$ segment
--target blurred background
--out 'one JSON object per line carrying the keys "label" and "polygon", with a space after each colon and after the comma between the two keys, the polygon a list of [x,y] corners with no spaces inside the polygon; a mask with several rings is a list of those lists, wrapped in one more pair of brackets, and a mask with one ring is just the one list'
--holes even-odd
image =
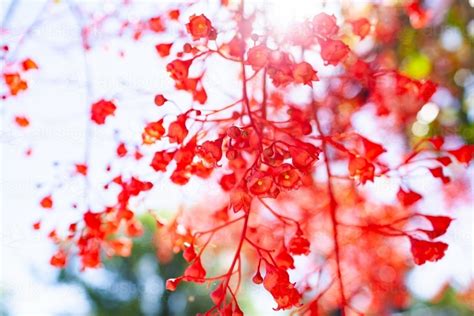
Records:
{"label": "blurred background", "polygon": [[[71,177],[71,165],[82,161],[85,146],[90,146],[92,158],[91,174],[98,174],[111,159],[118,140],[137,145],[143,122],[152,114],[150,104],[156,91],[172,90],[172,84],[164,71],[165,63],[157,57],[154,47],[159,41],[173,41],[173,33],[151,36],[143,35],[138,42],[131,30],[117,37],[118,22],[114,17],[136,21],[159,14],[180,1],[137,1],[125,8],[124,1],[91,1],[3,0],[0,4],[2,29],[0,45],[10,44],[10,51],[3,54],[1,63],[4,68],[13,60],[34,59],[40,69],[25,74],[29,87],[27,92],[1,101],[0,150],[0,205],[1,209],[0,282],[0,311],[2,315],[192,315],[207,310],[211,305],[206,289],[187,285],[181,286],[173,294],[164,290],[164,281],[181,273],[186,265],[180,255],[164,263],[157,259],[155,221],[145,210],[153,209],[164,213],[171,212],[184,203],[191,205],[207,188],[195,185],[184,188],[173,186],[163,187],[158,194],[140,206],[144,214],[139,218],[147,229],[145,235],[136,241],[130,258],[116,258],[106,261],[103,268],[81,272],[74,263],[61,271],[49,266],[49,260],[54,248],[48,239],[33,230],[32,224],[45,216],[38,206],[38,200],[47,192],[53,189],[73,198],[84,195],[82,180]],[[387,54],[395,54],[405,74],[417,79],[429,77],[445,86],[435,96],[436,104],[422,113],[406,132],[413,141],[449,128],[469,143],[474,143],[474,0],[426,0],[436,17],[431,26],[419,30],[412,28],[408,17],[401,16],[400,35],[386,47]],[[409,310],[400,311],[399,315],[473,315],[474,277],[473,204],[454,205],[456,219],[445,238],[451,246],[441,262],[415,268],[406,280],[415,298]],[[113,120],[111,129],[91,129],[92,137],[87,139],[90,102],[102,96],[119,100],[121,115]],[[322,7],[322,1],[276,1],[254,1],[258,6],[265,2],[276,16],[312,14]],[[252,315],[263,315],[275,305],[272,299],[251,284],[242,293],[245,309]],[[94,15],[112,17],[109,22],[97,27],[91,37],[95,48],[84,54],[81,39],[81,24]],[[61,221],[67,221],[77,215],[69,200],[60,198],[54,202],[62,212],[48,215],[51,227]],[[212,14],[219,7],[219,1],[203,1],[193,10]],[[13,124],[14,117],[27,114],[31,124],[26,131]],[[336,5],[329,1],[327,5],[341,11],[350,7],[348,0]],[[92,201],[100,205],[107,197],[95,196]],[[357,1],[352,5],[362,7],[371,1]],[[472,165],[466,172],[470,175],[472,192],[473,170]],[[91,182],[98,184],[105,180],[98,177]],[[360,49],[372,45],[369,38]],[[78,15],[78,8],[88,14]],[[215,90],[220,88],[215,77]]]}

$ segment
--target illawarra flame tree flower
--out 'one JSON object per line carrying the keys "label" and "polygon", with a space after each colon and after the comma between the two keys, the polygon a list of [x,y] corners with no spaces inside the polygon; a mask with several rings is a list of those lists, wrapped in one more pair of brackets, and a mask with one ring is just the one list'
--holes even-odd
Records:
{"label": "illawarra flame tree flower", "polygon": [[[161,118],[144,123],[141,136],[142,143],[135,147],[122,142],[117,147],[117,159],[134,158],[137,165],[147,164],[149,172],[159,176],[145,180],[138,174],[123,174],[108,170],[110,180],[104,189],[116,192],[115,202],[99,210],[84,209],[82,218],[70,225],[66,234],[52,231],[48,235],[59,247],[51,259],[51,265],[65,267],[73,256],[78,256],[83,269],[100,267],[104,256],[130,256],[134,237],[141,236],[143,229],[132,207],[160,186],[173,184],[186,187],[193,178],[200,178],[221,197],[216,202],[181,210],[169,223],[157,216],[159,257],[167,258],[166,250],[181,254],[189,264],[181,274],[166,281],[166,289],[174,292],[184,281],[207,285],[214,305],[205,315],[244,315],[238,300],[243,281],[249,280],[265,289],[275,301],[275,310],[293,310],[298,315],[318,315],[338,310],[343,314],[385,314],[410,303],[404,282],[405,274],[411,266],[441,260],[450,246],[438,239],[449,229],[452,218],[446,215],[429,215],[429,210],[418,211],[417,204],[428,198],[411,186],[409,180],[414,173],[439,182],[440,190],[449,187],[452,180],[451,165],[469,165],[473,154],[473,145],[445,143],[446,134],[418,140],[414,145],[391,151],[393,138],[404,139],[407,125],[438,89],[438,84],[429,80],[416,80],[398,71],[387,56],[356,53],[354,45],[368,36],[384,44],[389,27],[396,33],[396,25],[385,25],[382,16],[341,18],[322,12],[295,24],[287,37],[272,32],[264,11],[248,8],[243,3],[221,3],[228,19],[223,21],[192,10],[194,6],[181,6],[137,24],[129,23],[122,28],[131,28],[137,41],[143,33],[164,33],[170,28],[180,28],[176,40],[155,43],[156,57],[166,59],[166,70],[174,83],[175,91],[156,91],[148,106],[171,111]],[[99,99],[91,105],[90,117],[102,129],[120,112],[120,101]],[[28,89],[23,73],[38,68],[32,60],[24,60],[18,70],[2,74],[10,97]],[[233,99],[225,104],[218,104],[207,79],[215,73],[225,77],[221,82],[228,83]],[[416,0],[403,7],[414,27],[419,28],[429,23],[430,16]],[[365,110],[379,130],[371,136],[356,129],[353,118]],[[391,203],[381,201],[375,195],[378,190],[384,190],[381,178],[400,183]],[[231,249],[232,254],[227,266],[218,265],[208,258],[221,248]],[[42,208],[55,211],[54,192],[48,192],[40,202]],[[176,90],[189,96],[190,104],[178,104],[173,97]],[[88,177],[88,162],[75,165],[77,176]],[[89,40],[88,24],[82,33],[84,50],[93,49]],[[217,59],[230,70],[209,67]],[[17,118],[18,125],[27,127],[26,118]]]}

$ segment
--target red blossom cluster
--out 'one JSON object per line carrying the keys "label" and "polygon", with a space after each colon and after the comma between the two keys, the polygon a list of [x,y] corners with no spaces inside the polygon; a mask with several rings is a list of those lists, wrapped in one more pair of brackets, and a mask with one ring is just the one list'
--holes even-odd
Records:
{"label": "red blossom cluster", "polygon": [[[101,267],[102,255],[127,257],[131,255],[132,243],[131,238],[140,237],[143,233],[143,228],[141,223],[135,218],[135,214],[129,209],[129,202],[130,198],[137,196],[142,192],[149,191],[154,185],[149,182],[144,182],[132,177],[129,181],[125,181],[119,176],[112,181],[109,185],[120,186],[120,192],[117,197],[117,205],[106,207],[104,211],[94,212],[90,210],[84,213],[82,220],[84,227],[78,232],[78,223],[72,223],[69,227],[68,234],[65,238],[61,238],[54,230],[50,232],[49,237],[56,243],[63,245],[51,259],[51,264],[57,267],[65,267],[70,250],[70,244],[73,240],[78,250],[77,255],[80,257],[82,269]],[[51,196],[47,196],[40,201],[43,208],[52,208],[53,204]],[[83,171],[83,166],[80,166],[78,170]]]}
{"label": "red blossom cluster", "polygon": [[[171,25],[180,27],[179,37],[173,42],[165,41],[151,47],[163,61],[176,91],[156,91],[150,103],[158,111],[176,106],[174,92],[187,94],[191,104],[177,115],[172,111],[157,120],[150,120],[143,127],[134,155],[137,165],[144,163],[159,180],[149,182],[136,175],[116,174],[104,189],[117,192],[115,202],[100,211],[85,210],[82,218],[70,226],[65,237],[52,230],[48,235],[59,247],[51,259],[52,266],[64,267],[73,253],[78,254],[83,269],[100,267],[103,256],[130,256],[134,238],[144,232],[131,206],[159,184],[187,186],[194,180],[207,181],[221,198],[204,210],[193,209],[180,212],[172,221],[164,222],[157,214],[158,257],[165,261],[179,251],[189,264],[182,274],[166,281],[166,289],[174,292],[181,282],[205,283],[212,287],[210,297],[214,305],[205,315],[243,315],[238,296],[244,276],[267,291],[275,301],[277,310],[293,309],[299,315],[324,315],[336,310],[346,314],[385,314],[410,303],[403,279],[411,265],[439,261],[445,254],[449,245],[437,239],[447,232],[453,218],[446,215],[427,215],[416,207],[425,197],[408,183],[415,169],[423,169],[425,178],[439,180],[442,190],[451,184],[451,165],[468,165],[473,158],[474,146],[446,141],[443,136],[420,139],[412,146],[406,146],[396,162],[387,158],[393,146],[392,140],[375,141],[379,135],[369,137],[356,129],[351,119],[362,110],[374,109],[373,121],[384,131],[399,136],[406,132],[394,125],[412,122],[423,105],[430,101],[438,86],[430,80],[417,80],[399,72],[391,61],[375,56],[365,58],[353,49],[353,39],[381,38],[387,28],[364,17],[338,21],[333,14],[320,13],[294,26],[295,34],[282,42],[270,30],[257,28],[266,12],[246,12],[243,2],[237,5],[221,5],[235,23],[226,29],[209,16],[193,11],[186,20],[178,8],[132,25],[124,23],[123,28],[132,28],[137,41],[146,32],[165,33]],[[213,58],[219,58],[239,71],[224,75],[237,96],[232,102],[222,105],[208,102],[206,63],[211,63]],[[373,199],[366,187],[380,178],[388,178],[400,185],[390,204]],[[101,99],[91,105],[91,120],[106,129],[108,118],[120,110],[120,102]],[[422,27],[429,22],[429,13],[425,12],[418,1],[409,1],[405,6],[413,27]],[[229,265],[224,267],[209,260],[211,244],[234,251]],[[17,73],[4,75],[12,96],[27,87]],[[130,154],[130,145],[120,141],[116,149],[116,156],[123,159]],[[52,192],[39,201],[42,208],[54,209]],[[88,164],[75,164],[75,174],[88,177]],[[89,29],[83,35],[84,49],[91,50]],[[304,269],[294,261],[297,256],[312,268]],[[32,60],[23,62],[25,71],[36,67]],[[28,126],[27,118],[17,117],[18,126]],[[333,70],[333,76],[321,76],[328,68]],[[324,96],[315,90],[324,84]],[[359,307],[361,297],[369,303]],[[207,271],[221,271],[214,276]]]}

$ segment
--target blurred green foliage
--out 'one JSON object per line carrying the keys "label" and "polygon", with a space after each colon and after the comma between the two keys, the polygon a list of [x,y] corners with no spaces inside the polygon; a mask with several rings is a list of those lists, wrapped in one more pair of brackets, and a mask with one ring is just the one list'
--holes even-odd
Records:
{"label": "blurred green foliage", "polygon": [[[474,143],[474,85],[472,81],[474,74],[474,33],[469,30],[474,22],[474,10],[467,0],[453,0],[441,23],[421,29],[414,29],[406,18],[397,41],[394,45],[402,72],[415,79],[431,79],[449,90],[453,98],[449,103],[442,106],[440,116],[429,125],[429,132],[426,136],[457,134],[468,143]],[[468,81],[462,78],[471,76]]]}
{"label": "blurred green foliage", "polygon": [[175,292],[165,291],[165,283],[166,279],[181,275],[185,268],[185,262],[179,254],[169,263],[160,263],[155,254],[156,250],[153,241],[153,235],[156,229],[155,221],[148,213],[139,218],[145,227],[145,234],[140,238],[134,240],[132,255],[126,258],[116,257],[104,260],[103,269],[100,282],[88,280],[74,265],[62,271],[59,276],[59,282],[73,284],[82,288],[89,302],[92,314],[98,316],[115,315],[119,316],[142,315],[174,315],[178,316],[187,315],[194,315],[200,312],[204,312],[211,307],[211,302],[207,293],[201,289],[183,281]]}
{"label": "blurred green foliage", "polygon": [[455,290],[451,287],[447,287],[444,291],[442,296],[433,302],[427,302],[419,300],[415,301],[409,310],[405,311],[400,315],[413,316],[470,316],[474,315],[474,311],[460,301]]}

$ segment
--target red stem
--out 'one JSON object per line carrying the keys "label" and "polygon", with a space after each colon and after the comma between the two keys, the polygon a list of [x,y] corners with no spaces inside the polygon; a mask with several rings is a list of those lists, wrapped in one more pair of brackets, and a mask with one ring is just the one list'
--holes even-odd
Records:
{"label": "red stem", "polygon": [[[231,277],[233,273],[234,268],[237,261],[240,256],[240,254],[242,247],[243,243],[245,239],[248,226],[248,223],[250,212],[247,212],[244,218],[244,222],[241,235],[240,240],[235,253],[233,260],[229,269],[227,273],[229,277],[225,279],[224,288],[227,288]],[[225,300],[225,295],[224,294],[220,302],[216,306],[221,304],[226,301]]]}
{"label": "red stem", "polygon": [[325,168],[327,176],[327,188],[330,201],[329,205],[330,207],[330,215],[332,226],[334,243],[336,262],[338,281],[342,303],[342,315],[345,316],[345,310],[346,300],[344,292],[344,287],[341,270],[340,263],[340,251],[338,237],[338,226],[336,214],[337,208],[337,202],[334,193],[332,183],[332,174],[328,155],[327,144],[327,139],[324,134],[317,113],[317,108],[315,102],[312,97],[312,104],[311,102],[314,117],[319,134],[322,136],[322,151],[324,156]]}

